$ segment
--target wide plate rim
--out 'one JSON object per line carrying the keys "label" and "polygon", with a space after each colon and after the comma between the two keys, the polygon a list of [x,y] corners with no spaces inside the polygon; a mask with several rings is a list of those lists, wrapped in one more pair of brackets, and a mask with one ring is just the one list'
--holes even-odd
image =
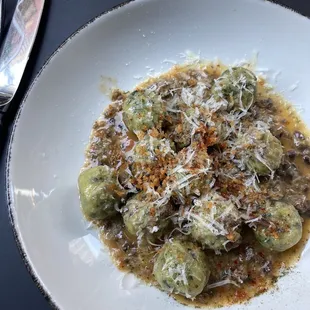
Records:
{"label": "wide plate rim", "polygon": [[25,266],[34,283],[37,287],[45,299],[54,310],[62,310],[53,298],[51,294],[40,279],[34,267],[30,261],[26,253],[25,247],[23,243],[21,233],[18,228],[13,199],[12,188],[10,181],[11,162],[12,152],[12,148],[17,127],[28,98],[40,77],[51,62],[63,49],[73,39],[94,23],[106,15],[123,7],[134,1],[140,1],[138,0],[126,0],[121,3],[109,9],[102,12],[98,15],[94,17],[80,27],[75,31],[57,47],[57,48],[47,59],[31,83],[22,99],[12,123],[12,128],[8,138],[8,146],[5,161],[5,195],[10,225],[14,235],[14,239],[20,255]]}

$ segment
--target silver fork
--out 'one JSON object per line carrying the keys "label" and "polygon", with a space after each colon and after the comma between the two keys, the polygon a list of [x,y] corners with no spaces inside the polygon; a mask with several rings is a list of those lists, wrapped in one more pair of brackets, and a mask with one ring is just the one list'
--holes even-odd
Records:
{"label": "silver fork", "polygon": [[[21,80],[33,46],[38,29],[42,14],[45,0],[19,0],[16,7],[11,24],[6,37],[3,43],[0,55],[0,107],[9,103],[15,95]],[[0,0],[1,6],[2,8],[2,0]]]}

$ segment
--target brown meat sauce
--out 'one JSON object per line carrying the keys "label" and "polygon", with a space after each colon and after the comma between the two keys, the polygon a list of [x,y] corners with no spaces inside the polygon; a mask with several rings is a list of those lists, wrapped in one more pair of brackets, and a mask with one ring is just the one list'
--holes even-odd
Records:
{"label": "brown meat sauce", "polygon": [[[267,196],[276,199],[283,199],[293,204],[303,217],[303,238],[296,246],[282,253],[273,252],[263,247],[257,242],[251,229],[244,225],[241,234],[243,238],[241,245],[233,250],[216,255],[213,251],[206,250],[211,268],[211,277],[207,285],[218,282],[229,276],[233,283],[214,288],[207,288],[193,301],[181,296],[172,296],[180,302],[187,305],[217,307],[245,302],[251,298],[265,292],[276,284],[278,277],[283,275],[299,260],[304,247],[309,238],[310,230],[310,221],[307,217],[310,213],[309,193],[310,163],[310,148],[307,142],[307,130],[293,108],[279,95],[271,94],[263,79],[259,79],[256,103],[252,106],[251,118],[244,122],[250,124],[253,120],[267,116],[273,119],[271,131],[282,143],[285,153],[281,167],[276,172],[272,181],[266,177],[261,180],[261,193],[247,199],[264,200]],[[94,125],[90,144],[87,150],[85,168],[92,166],[107,164],[118,169],[120,182],[124,185],[129,177],[125,172],[129,167],[123,155],[124,151],[130,152],[137,140],[136,134],[127,131],[121,117],[122,102],[126,98],[126,94],[118,90],[113,92],[112,98],[114,102]],[[109,248],[111,256],[117,267],[124,272],[131,272],[144,281],[157,286],[156,282],[152,273],[154,260],[163,243],[161,240],[150,242],[138,247],[136,238],[131,236],[125,229],[121,215],[113,219],[95,223],[100,229],[101,241]],[[217,179],[217,185],[221,187],[221,195],[235,194],[244,189],[238,180]],[[225,66],[218,64],[210,64],[204,69],[213,79],[219,77]],[[182,79],[183,67],[176,67],[158,79]],[[145,87],[157,81],[156,77],[140,85],[136,89]],[[198,83],[194,75],[187,82],[189,86],[194,86]],[[210,147],[210,153],[216,158],[217,148]],[[101,142],[103,137],[109,140],[110,146]],[[173,232],[171,236],[177,237],[179,232]],[[162,133],[154,132],[155,136]]]}

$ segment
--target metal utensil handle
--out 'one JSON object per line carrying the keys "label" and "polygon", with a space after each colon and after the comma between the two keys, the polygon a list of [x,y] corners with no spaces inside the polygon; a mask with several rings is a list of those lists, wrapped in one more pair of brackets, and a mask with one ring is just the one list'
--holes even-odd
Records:
{"label": "metal utensil handle", "polygon": [[0,55],[0,107],[9,103],[14,96],[20,83],[33,46],[40,22],[44,6],[45,0],[19,0],[14,13],[13,18],[3,45]]}

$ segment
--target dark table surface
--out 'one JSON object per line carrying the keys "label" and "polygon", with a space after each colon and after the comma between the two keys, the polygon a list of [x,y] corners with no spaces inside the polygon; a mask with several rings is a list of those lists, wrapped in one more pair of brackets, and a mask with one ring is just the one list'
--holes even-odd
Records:
{"label": "dark table surface", "polygon": [[[35,45],[21,85],[17,94],[9,109],[4,116],[0,130],[0,244],[1,248],[0,253],[0,310],[43,309],[50,309],[51,307],[41,294],[24,265],[21,257],[15,242],[8,215],[5,192],[5,160],[7,149],[8,138],[10,135],[12,122],[17,109],[28,87],[35,76],[45,62],[63,41],[84,24],[101,13],[123,2],[122,0],[45,0],[46,3],[41,25]],[[290,7],[302,14],[310,17],[310,1],[302,0],[280,0],[275,2]],[[16,4],[17,0],[4,0],[5,6],[5,27],[8,26]]]}

